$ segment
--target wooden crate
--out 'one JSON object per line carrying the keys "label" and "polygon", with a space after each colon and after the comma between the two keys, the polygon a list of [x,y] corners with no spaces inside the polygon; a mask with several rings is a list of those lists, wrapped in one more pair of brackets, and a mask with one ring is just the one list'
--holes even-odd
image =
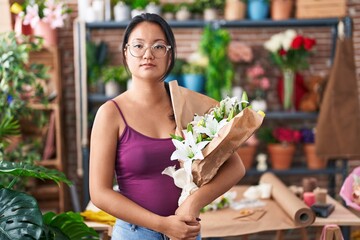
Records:
{"label": "wooden crate", "polygon": [[338,17],[342,17],[346,15],[346,0],[297,0],[296,9],[296,18],[301,18],[299,19],[308,18],[319,18]]}

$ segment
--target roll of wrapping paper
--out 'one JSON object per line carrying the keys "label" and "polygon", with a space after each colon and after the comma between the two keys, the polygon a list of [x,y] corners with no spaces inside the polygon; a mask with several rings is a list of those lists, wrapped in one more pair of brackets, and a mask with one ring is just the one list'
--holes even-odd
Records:
{"label": "roll of wrapping paper", "polygon": [[294,222],[297,226],[304,227],[311,225],[315,220],[315,215],[313,211],[300,199],[293,193],[289,190],[287,186],[272,173],[264,173],[260,179],[260,183],[268,183],[272,184],[272,197],[278,204],[289,216]]}

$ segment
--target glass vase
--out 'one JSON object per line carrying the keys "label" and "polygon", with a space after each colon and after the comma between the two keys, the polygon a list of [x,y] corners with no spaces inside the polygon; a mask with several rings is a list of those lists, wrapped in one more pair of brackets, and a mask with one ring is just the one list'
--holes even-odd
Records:
{"label": "glass vase", "polygon": [[283,107],[285,111],[295,111],[295,99],[294,95],[295,77],[295,71],[291,69],[285,68],[287,69],[283,69],[283,93]]}

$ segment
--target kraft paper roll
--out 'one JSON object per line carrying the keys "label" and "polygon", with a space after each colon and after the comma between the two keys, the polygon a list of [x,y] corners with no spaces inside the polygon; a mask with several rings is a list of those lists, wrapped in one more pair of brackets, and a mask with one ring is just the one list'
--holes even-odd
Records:
{"label": "kraft paper roll", "polygon": [[260,179],[260,183],[268,183],[272,184],[272,197],[278,204],[289,216],[294,222],[297,226],[304,227],[311,225],[315,220],[315,215],[313,211],[307,206],[305,204],[302,200],[297,197],[289,190],[287,186],[282,183],[273,173],[264,173]]}

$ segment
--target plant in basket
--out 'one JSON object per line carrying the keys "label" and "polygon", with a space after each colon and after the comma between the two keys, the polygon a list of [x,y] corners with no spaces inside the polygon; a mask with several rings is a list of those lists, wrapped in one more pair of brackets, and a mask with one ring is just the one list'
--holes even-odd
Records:
{"label": "plant in basket", "polygon": [[303,144],[303,150],[305,154],[306,161],[308,169],[318,169],[325,168],[327,163],[327,160],[318,156],[316,153],[315,142],[315,128],[303,128],[301,129],[300,130],[301,137],[301,141]]}
{"label": "plant in basket", "polygon": [[[264,43],[264,47],[269,51],[271,59],[282,71],[282,78],[279,82],[279,94],[280,102],[282,102],[285,110],[294,110],[295,104],[294,102],[296,90],[294,88],[298,85],[303,85],[301,77],[298,81],[295,77],[298,71],[308,68],[309,65],[308,60],[313,52],[316,41],[315,39],[303,36],[292,29],[289,29],[274,35]],[[296,97],[300,99],[301,95]]]}
{"label": "plant in basket", "polygon": [[267,150],[270,157],[271,164],[273,169],[288,169],[291,165],[294,154],[296,148],[295,144],[299,142],[301,137],[300,131],[293,129],[289,127],[278,127],[273,129],[267,127],[259,129],[258,134],[258,138],[265,143],[267,143]]}

